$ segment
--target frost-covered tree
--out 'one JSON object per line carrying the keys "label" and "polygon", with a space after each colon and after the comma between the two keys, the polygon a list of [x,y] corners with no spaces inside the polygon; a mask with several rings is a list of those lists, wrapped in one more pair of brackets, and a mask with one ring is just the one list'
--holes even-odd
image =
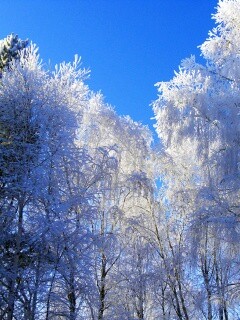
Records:
{"label": "frost-covered tree", "polygon": [[[198,265],[197,269],[191,268],[191,276],[196,272],[197,286],[202,282],[202,287],[198,289],[202,292],[203,303],[200,312],[209,319],[234,319],[237,315],[236,300],[230,298],[230,294],[236,297],[239,287],[239,279],[229,281],[239,265],[237,244],[239,240],[239,197],[240,193],[239,166],[240,143],[239,136],[239,90],[240,62],[239,57],[240,39],[239,35],[240,15],[240,0],[224,0],[218,2],[217,13],[212,16],[218,25],[209,34],[209,38],[200,46],[201,52],[206,61],[205,65],[198,64],[193,56],[182,61],[179,71],[175,73],[174,78],[168,82],[158,83],[159,97],[153,104],[156,120],[156,129],[162,143],[162,157],[161,161],[162,183],[165,187],[165,198],[164,203],[168,205],[168,217],[177,221],[187,222],[187,232],[184,242],[189,240],[196,254],[191,255],[192,262],[196,257]],[[229,256],[225,256],[225,252],[229,252]]]}
{"label": "frost-covered tree", "polygon": [[[52,72],[44,69],[39,59],[36,46],[22,42],[12,35],[8,40],[9,50],[5,44],[0,90],[0,310],[0,318],[4,320],[48,320],[53,319],[90,320],[150,320],[154,319],[173,320],[231,320],[239,318],[239,175],[239,43],[238,38],[240,1],[224,0],[219,2],[218,11],[214,16],[219,26],[210,33],[210,37],[201,47],[207,65],[198,65],[192,57],[183,61],[179,71],[171,81],[159,84],[159,98],[154,104],[157,131],[161,141],[162,150],[152,150],[152,136],[148,128],[126,116],[118,116],[112,107],[105,103],[101,94],[91,92],[85,82],[88,72],[80,67],[80,61],[76,55],[74,63],[62,63]],[[6,51],[12,52],[7,61]],[[160,176],[160,182],[156,183],[155,178]]]}
{"label": "frost-covered tree", "polygon": [[[123,319],[124,306],[120,304],[122,288],[135,294],[135,300],[142,301],[139,297],[140,286],[138,273],[134,273],[134,280],[129,281],[124,262],[135,245],[127,242],[127,227],[144,212],[153,176],[151,161],[151,135],[147,128],[127,117],[119,117],[111,107],[105,104],[101,96],[90,92],[84,81],[88,71],[79,68],[79,60],[77,56],[72,64],[63,62],[53,73],[44,70],[39,60],[37,49],[33,44],[19,51],[17,59],[12,59],[2,74],[0,90],[0,181],[1,185],[0,204],[0,219],[2,234],[0,238],[0,314],[2,319],[72,319]],[[135,316],[140,308],[139,303],[128,315]],[[133,283],[138,283],[139,290],[133,290]],[[126,269],[134,271],[134,266]]]}
{"label": "frost-covered tree", "polygon": [[22,40],[18,38],[18,35],[11,34],[7,36],[7,37],[0,41],[0,75],[5,67],[8,67],[10,62],[14,59],[19,59],[19,54],[20,50],[24,49],[28,44],[28,40]]}
{"label": "frost-covered tree", "polygon": [[192,194],[199,216],[207,220],[217,218],[222,224],[237,225],[239,214],[239,129],[238,121],[239,115],[239,48],[240,44],[239,33],[240,1],[219,1],[218,10],[214,17],[218,25],[210,34],[209,38],[201,47],[201,52],[206,61],[206,66],[197,64],[194,57],[183,60],[179,71],[170,82],[158,83],[159,93],[159,99],[153,104],[157,122],[156,128],[163,144],[165,153],[174,164],[175,170],[179,175],[177,179],[173,178],[177,175],[169,176],[170,192],[183,190],[186,194],[193,190]]}
{"label": "frost-covered tree", "polygon": [[151,135],[147,128],[133,121],[128,117],[119,117],[114,110],[103,102],[102,96],[98,94],[91,97],[87,108],[83,114],[83,123],[79,130],[79,134],[78,145],[84,145],[92,156],[94,158],[98,158],[99,151],[103,154],[108,162],[106,167],[110,168],[104,173],[104,179],[97,183],[97,191],[100,201],[97,210],[97,215],[93,217],[92,224],[93,229],[96,236],[96,244],[94,248],[94,253],[93,270],[98,294],[96,298],[94,315],[93,319],[110,319],[114,317],[125,319],[124,312],[124,308],[122,304],[122,288],[127,285],[127,279],[123,277],[124,264],[127,247],[132,245],[126,241],[126,229],[129,224],[127,219],[134,219],[140,215],[143,210],[140,206],[143,199],[144,191],[141,187],[148,178],[152,177],[152,171],[150,151]]}
{"label": "frost-covered tree", "polygon": [[[64,193],[65,184],[61,181],[64,159],[74,148],[75,134],[80,118],[82,103],[88,91],[82,80],[83,70],[78,70],[77,60],[71,65],[62,65],[58,71],[50,76],[43,70],[39,62],[36,48],[31,46],[19,52],[19,59],[13,60],[9,63],[10,68],[3,73],[1,81],[0,120],[4,134],[1,138],[0,150],[1,180],[1,228],[2,232],[1,243],[1,293],[3,304],[1,311],[3,319],[12,319],[15,313],[27,309],[26,319],[34,319],[38,311],[37,307],[39,288],[43,285],[41,276],[47,277],[43,272],[55,265],[53,261],[57,259],[54,251],[47,249],[56,231],[54,225],[57,221],[56,216],[60,214],[63,206],[69,206],[70,196],[65,200]],[[55,214],[55,219],[51,218]]]}

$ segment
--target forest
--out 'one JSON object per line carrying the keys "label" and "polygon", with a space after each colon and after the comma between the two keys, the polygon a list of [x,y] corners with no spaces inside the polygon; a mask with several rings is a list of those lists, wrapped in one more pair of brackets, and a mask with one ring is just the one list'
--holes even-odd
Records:
{"label": "forest", "polygon": [[157,83],[156,99],[152,104],[158,141],[154,141],[152,130],[126,116],[119,116],[111,106],[105,102],[102,94],[91,91],[87,84],[89,71],[81,67],[81,59],[76,55],[72,63],[63,62],[52,71],[40,59],[36,45],[13,34],[0,41],[0,305],[0,320],[182,320],[240,320],[240,110],[240,0],[219,0],[214,17],[216,25],[200,48],[205,64],[199,64],[194,56],[182,60],[179,70],[170,81]]}

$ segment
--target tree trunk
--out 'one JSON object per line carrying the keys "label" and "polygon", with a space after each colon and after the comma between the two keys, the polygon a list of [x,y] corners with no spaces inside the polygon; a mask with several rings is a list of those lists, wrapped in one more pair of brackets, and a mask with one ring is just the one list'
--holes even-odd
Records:
{"label": "tree trunk", "polygon": [[19,199],[18,208],[18,221],[16,239],[16,247],[13,264],[12,271],[12,276],[10,281],[10,285],[8,299],[7,316],[7,320],[13,320],[14,308],[16,292],[16,282],[18,274],[19,263],[20,257],[21,245],[23,230],[23,213],[24,203],[23,199]]}
{"label": "tree trunk", "polygon": [[220,278],[218,264],[217,259],[216,252],[215,250],[214,255],[215,270],[216,276],[216,285],[217,291],[219,302],[218,312],[219,316],[219,320],[224,320],[223,300],[222,293]]}
{"label": "tree trunk", "polygon": [[210,320],[214,319],[213,318],[212,313],[212,304],[211,302],[212,294],[210,286],[209,271],[207,266],[207,262],[206,257],[206,256],[203,257],[204,261],[200,262],[202,263],[201,269],[204,281],[205,287],[207,294],[207,309],[208,315],[207,319]]}
{"label": "tree trunk", "polygon": [[36,309],[37,305],[37,298],[39,285],[40,275],[40,257],[38,257],[37,267],[36,274],[36,278],[34,291],[33,295],[32,304],[32,314],[30,319],[28,320],[34,320],[35,318]]}
{"label": "tree trunk", "polygon": [[70,276],[70,280],[69,278],[70,286],[70,290],[68,294],[69,307],[70,315],[70,320],[75,320],[76,318],[76,298],[74,282],[74,273],[71,269]]}
{"label": "tree trunk", "polygon": [[103,252],[102,255],[102,262],[101,271],[100,288],[100,304],[98,314],[98,320],[102,320],[105,308],[105,303],[106,291],[105,282],[107,273],[106,272],[106,257]]}
{"label": "tree trunk", "polygon": [[224,301],[224,312],[225,320],[228,320],[228,312],[226,304],[226,301]]}

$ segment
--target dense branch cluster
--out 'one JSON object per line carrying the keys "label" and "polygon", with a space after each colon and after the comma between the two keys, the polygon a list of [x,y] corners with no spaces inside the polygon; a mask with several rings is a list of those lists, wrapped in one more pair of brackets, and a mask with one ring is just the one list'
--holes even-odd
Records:
{"label": "dense branch cluster", "polygon": [[80,59],[76,56],[73,63],[62,63],[53,72],[45,70],[40,62],[36,46],[11,35],[0,43],[0,292],[0,319],[5,320],[82,320],[144,320],[235,320],[240,318],[240,252],[239,248],[240,188],[239,166],[240,148],[239,108],[240,104],[240,52],[240,0],[224,0],[219,2],[217,12],[214,16],[218,25],[210,34],[209,39],[200,47],[206,62],[205,66],[197,64],[194,57],[184,60],[179,71],[171,81],[158,84],[159,97],[153,104],[156,121],[156,130],[161,141],[161,147],[152,147],[152,136],[148,128],[128,117],[119,117],[112,107],[105,103],[101,94],[91,92],[86,84],[87,70],[80,68]]}

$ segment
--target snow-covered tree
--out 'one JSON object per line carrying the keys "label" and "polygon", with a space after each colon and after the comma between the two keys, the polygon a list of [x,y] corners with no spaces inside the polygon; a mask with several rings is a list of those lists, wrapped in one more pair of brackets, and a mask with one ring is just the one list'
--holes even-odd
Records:
{"label": "snow-covered tree", "polygon": [[159,98],[154,104],[157,132],[161,140],[161,149],[152,149],[152,136],[148,128],[126,116],[118,116],[112,107],[105,103],[101,94],[91,92],[85,82],[89,72],[81,67],[77,55],[72,63],[61,63],[53,72],[45,70],[40,62],[36,47],[12,35],[1,42],[0,131],[0,318],[4,320],[66,319],[73,320],[138,320],[162,319],[167,320],[231,320],[239,318],[239,162],[239,46],[240,0],[220,0],[214,17],[218,24],[200,50],[206,60],[206,65],[197,64],[194,57],[184,60],[171,82],[159,83]]}
{"label": "snow-covered tree", "polygon": [[11,34],[7,36],[7,37],[0,41],[0,75],[5,67],[8,67],[10,62],[14,59],[19,59],[19,54],[20,50],[24,49],[28,44],[28,40],[23,40],[19,39],[17,35]]}
{"label": "snow-covered tree", "polygon": [[[110,319],[114,316],[122,319],[123,309],[120,305],[121,290],[123,281],[125,289],[131,282],[122,276],[125,272],[121,261],[125,261],[127,246],[136,244],[127,243],[126,232],[128,225],[144,212],[153,174],[151,163],[151,135],[147,128],[127,117],[119,117],[111,107],[105,104],[101,96],[90,92],[84,81],[88,71],[79,68],[79,60],[76,56],[73,64],[63,62],[53,73],[43,69],[35,45],[20,49],[17,59],[12,59],[2,74],[0,92],[0,176],[1,180],[0,219],[2,234],[0,241],[1,268],[0,313],[2,319],[49,319],[55,317],[74,320],[79,319]],[[137,273],[135,283],[139,281]]]}
{"label": "snow-covered tree", "polygon": [[[9,64],[9,69],[2,74],[0,94],[0,119],[2,131],[0,147],[1,183],[1,229],[3,233],[1,240],[1,249],[2,263],[1,267],[2,297],[6,303],[1,310],[3,318],[12,319],[15,311],[18,312],[18,308],[28,309],[27,318],[35,318],[37,297],[34,287],[34,281],[40,288],[40,281],[39,274],[45,269],[44,264],[48,263],[46,252],[47,243],[44,238],[49,240],[49,233],[53,235],[56,219],[51,220],[52,215],[60,214],[62,208],[70,197],[66,201],[63,193],[65,187],[61,179],[63,172],[63,160],[74,148],[74,142],[76,129],[80,123],[81,109],[88,91],[82,80],[83,70],[78,70],[78,63],[77,59],[72,65],[61,65],[59,70],[50,76],[47,72],[43,71],[38,59],[37,49],[33,45],[19,52],[19,59],[12,60]],[[45,228],[50,231],[46,234]],[[43,262],[43,256],[47,261]]]}
{"label": "snow-covered tree", "polygon": [[197,64],[194,57],[183,60],[179,71],[171,81],[157,84],[159,91],[159,98],[153,105],[157,121],[156,129],[163,144],[165,153],[173,164],[175,172],[168,178],[170,192],[184,192],[194,199],[196,215],[207,220],[216,218],[216,222],[236,226],[239,216],[239,150],[240,146],[239,139],[239,65],[239,52],[240,40],[239,36],[240,12],[240,1],[219,1],[218,10],[214,17],[218,25],[210,33],[210,37],[201,47],[201,52],[206,61],[206,66]]}
{"label": "snow-covered tree", "polygon": [[[191,266],[191,274],[193,283],[198,280],[197,286],[202,282],[203,306],[200,312],[209,319],[228,319],[238,316],[235,302],[229,298],[230,293],[239,291],[239,279],[228,281],[235,273],[239,252],[236,245],[239,240],[239,219],[240,215],[239,206],[240,186],[239,157],[240,151],[239,128],[239,108],[240,104],[239,93],[240,61],[239,51],[240,45],[239,29],[240,21],[240,0],[223,0],[218,2],[217,13],[212,16],[218,25],[209,34],[209,38],[200,46],[201,52],[206,61],[205,65],[198,64],[193,56],[182,61],[179,71],[175,73],[174,78],[168,82],[158,83],[159,97],[153,104],[156,120],[156,129],[162,144],[162,157],[160,163],[162,174],[162,184],[165,188],[165,195],[164,204],[168,206],[167,213],[168,219],[178,220],[187,223],[187,233],[184,241],[190,242],[196,254],[189,256],[193,262],[196,257],[198,261],[198,271]],[[223,259],[219,258],[226,252],[230,254]]]}
{"label": "snow-covered tree", "polygon": [[97,210],[97,214],[92,221],[92,227],[97,238],[94,253],[93,271],[95,275],[96,285],[98,292],[96,304],[96,318],[101,319],[109,319],[116,317],[123,319],[123,305],[121,307],[123,282],[127,287],[127,280],[123,276],[125,264],[124,264],[127,247],[132,245],[126,241],[126,229],[129,224],[127,219],[134,219],[142,213],[141,203],[147,190],[144,191],[144,184],[152,175],[151,157],[150,153],[151,135],[147,128],[133,121],[128,117],[119,117],[111,106],[106,105],[103,100],[101,95],[97,94],[92,96],[87,107],[84,111],[82,125],[79,130],[77,144],[85,147],[93,158],[99,158],[99,151],[104,154],[107,161],[105,169],[104,179],[97,183],[97,191],[100,202]]}

